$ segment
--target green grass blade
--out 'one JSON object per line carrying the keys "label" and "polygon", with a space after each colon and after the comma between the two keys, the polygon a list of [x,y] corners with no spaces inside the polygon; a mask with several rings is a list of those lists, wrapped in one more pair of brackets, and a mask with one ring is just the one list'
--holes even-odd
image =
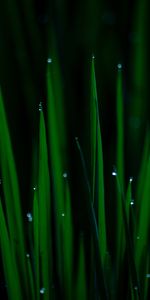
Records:
{"label": "green grass blade", "polygon": [[62,232],[63,252],[63,256],[64,276],[64,284],[65,294],[66,299],[72,299],[73,295],[72,285],[73,283],[73,222],[72,218],[71,201],[70,191],[68,179],[64,177],[65,183],[65,207],[64,214],[62,214]]}
{"label": "green grass blade", "polygon": [[34,299],[33,300],[37,299],[35,296],[35,287],[34,283],[33,272],[31,264],[30,257],[27,257],[27,265],[28,273],[30,288],[31,292],[30,299]]}
{"label": "green grass blade", "polygon": [[149,157],[147,162],[147,166],[144,178],[145,180],[143,187],[143,192],[141,196],[141,202],[137,203],[140,205],[139,206],[138,208],[140,212],[137,225],[137,233],[138,239],[136,239],[135,253],[136,263],[138,271],[140,278],[142,277],[144,278],[146,273],[147,265],[147,249],[149,246],[148,239],[149,241],[149,227],[150,223],[149,219],[150,201],[149,202],[150,188],[150,184],[149,186],[150,178],[150,157]]}
{"label": "green grass blade", "polygon": [[122,203],[121,194],[122,192],[124,195],[124,123],[123,102],[123,97],[122,76],[122,70],[120,70],[118,65],[117,80],[117,99],[116,104],[117,132],[117,145],[116,154],[117,172],[119,179],[121,192],[120,194],[120,190],[118,190],[118,185],[117,188],[116,193],[117,199],[116,208],[117,212],[116,225],[116,274],[117,278],[119,278],[120,269],[122,264],[125,251],[125,235],[123,223],[122,212]]}
{"label": "green grass blade", "polygon": [[128,222],[128,216],[126,208],[126,200],[123,193],[122,194],[121,186],[118,175],[116,176],[117,188],[117,189],[120,194],[120,198],[122,206],[122,217],[124,229],[124,237],[126,240],[127,258],[128,258],[129,268],[131,278],[132,286],[134,293],[137,298],[135,298],[141,300],[141,287],[140,289],[138,274],[136,266],[136,262],[134,253],[134,249],[132,239]]}
{"label": "green grass blade", "polygon": [[88,190],[89,195],[88,196],[85,203],[87,211],[87,215],[90,226],[91,232],[93,239],[94,248],[95,262],[96,266],[94,267],[96,268],[98,285],[99,295],[102,295],[103,299],[108,299],[108,293],[107,284],[104,271],[101,257],[100,248],[99,235],[97,222],[95,213],[94,208],[92,202],[91,191],[89,182],[87,174],[86,166],[83,154],[78,138],[76,138],[76,142],[80,155],[83,171]]}
{"label": "green grass blade", "polygon": [[81,299],[86,300],[87,298],[86,280],[85,263],[85,259],[84,248],[83,239],[81,239],[79,247],[80,247],[79,252],[78,266],[77,279],[75,290],[75,299]]}
{"label": "green grass blade", "polygon": [[97,204],[98,208],[98,227],[99,237],[100,249],[102,260],[103,266],[104,264],[105,258],[107,250],[107,245],[106,224],[105,211],[104,190],[104,184],[103,163],[102,143],[101,134],[100,123],[99,114],[98,101],[96,84],[96,80],[94,62],[94,58],[92,58],[91,82],[91,102],[92,124],[91,123],[92,132],[91,142],[92,148],[92,152],[93,174],[93,184],[94,200]]}
{"label": "green grass blade", "polygon": [[34,252],[35,276],[35,289],[36,299],[39,300],[40,298],[40,273],[39,258],[40,254],[39,253],[39,205],[38,200],[37,191],[34,192],[33,209],[33,236]]}
{"label": "green grass blade", "polygon": [[40,122],[39,145],[39,165],[38,184],[38,188],[39,210],[39,245],[40,249],[41,267],[41,284],[45,291],[43,295],[43,299],[47,300],[51,298],[52,288],[52,260],[51,237],[51,206],[50,183],[50,179],[48,163],[48,151],[46,137],[46,132],[43,111],[40,111]]}
{"label": "green grass blade", "polygon": [[48,108],[47,112],[48,116],[48,126],[49,142],[50,156],[52,183],[53,192],[54,200],[54,214],[55,220],[56,240],[57,262],[57,270],[60,282],[63,288],[63,267],[62,254],[61,233],[61,229],[62,213],[64,213],[64,181],[63,174],[65,169],[66,163],[66,155],[67,157],[66,151],[66,132],[64,128],[64,124],[65,124],[64,120],[63,109],[62,105],[63,97],[61,93],[60,77],[60,73],[56,56],[54,56],[55,60],[54,62],[48,66],[47,73],[47,86]]}
{"label": "green grass blade", "polygon": [[26,263],[25,246],[24,233],[22,212],[21,210],[19,189],[17,176],[15,164],[8,127],[4,108],[3,103],[2,95],[0,93],[0,121],[1,119],[0,128],[0,165],[2,174],[3,186],[5,200],[6,210],[6,214],[8,225],[8,230],[11,244],[14,250],[14,254],[16,255],[16,259],[18,263],[18,267],[20,274],[22,278],[22,284],[28,296],[29,296],[30,292],[28,288],[28,283]]}
{"label": "green grass blade", "polygon": [[22,300],[23,298],[23,294],[22,294],[18,270],[18,266],[17,266],[13,250],[12,251],[12,246],[9,237],[8,232],[4,215],[1,200],[0,198],[0,249],[1,249],[3,265],[4,269],[4,273],[7,286],[7,290],[8,298],[10,300],[19,299],[17,300]]}

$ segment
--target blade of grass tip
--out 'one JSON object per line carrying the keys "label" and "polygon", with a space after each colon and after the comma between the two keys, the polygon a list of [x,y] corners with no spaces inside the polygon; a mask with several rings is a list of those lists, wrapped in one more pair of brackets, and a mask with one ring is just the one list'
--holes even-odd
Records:
{"label": "blade of grass tip", "polygon": [[2,259],[4,271],[5,281],[6,279],[7,289],[8,299],[11,300],[17,299],[20,300],[24,299],[23,298],[20,283],[19,277],[18,268],[16,264],[16,260],[13,253],[11,244],[10,242],[8,233],[4,214],[2,206],[1,199],[0,200],[0,246],[2,255]]}
{"label": "blade of grass tip", "polygon": [[52,184],[54,199],[53,205],[54,207],[55,228],[56,236],[57,265],[57,271],[60,282],[63,288],[63,266],[62,257],[61,228],[62,214],[64,211],[64,184],[63,179],[64,167],[66,160],[66,130],[63,125],[64,121],[62,103],[62,98],[60,82],[59,70],[58,65],[57,59],[56,55],[55,63],[48,64],[47,75],[47,86],[48,108],[47,112],[48,114],[48,123],[49,145],[49,149],[50,155]]}
{"label": "blade of grass tip", "polygon": [[[124,194],[124,123],[123,102],[123,97],[122,76],[122,65],[118,63],[117,78],[117,93],[116,97],[117,97],[116,101],[117,101],[116,107],[117,111],[116,110],[117,126],[117,147],[116,154],[117,170],[121,186],[121,188]],[[123,223],[122,214],[122,204],[120,192],[117,190],[117,195],[116,211],[117,209],[116,226],[116,269],[117,283],[119,279],[119,277],[120,269],[122,265],[123,259],[125,252],[125,240]]]}
{"label": "blade of grass tip", "polygon": [[40,298],[40,275],[39,258],[39,206],[37,193],[36,189],[34,193],[33,208],[33,230],[34,248],[34,257],[35,275],[35,281],[36,299],[39,300]]}
{"label": "blade of grass tip", "polygon": [[80,247],[79,253],[78,266],[77,281],[75,285],[75,299],[81,299],[86,300],[87,298],[87,287],[86,280],[85,263],[85,258],[84,247],[83,238],[81,238],[79,247]]}
{"label": "blade of grass tip", "polygon": [[132,281],[132,287],[137,298],[135,299],[141,300],[141,290],[140,288],[138,275],[136,267],[134,250],[133,246],[132,239],[129,228],[128,223],[128,219],[127,215],[126,206],[125,197],[121,188],[121,186],[119,178],[117,174],[117,169],[115,178],[116,176],[117,189],[120,194],[120,199],[122,203],[122,216],[124,228],[125,235],[126,241],[126,245],[128,257],[128,259],[130,270],[130,274]]}
{"label": "blade of grass tip", "polygon": [[93,128],[93,139],[92,141],[94,145],[93,146],[93,162],[96,166],[93,166],[93,172],[95,172],[95,174],[93,174],[94,196],[94,200],[97,204],[98,210],[98,226],[99,238],[102,263],[104,265],[107,248],[106,224],[105,211],[104,190],[104,184],[103,163],[102,143],[101,132],[99,115],[98,100],[97,95],[96,80],[95,71],[94,60],[94,56],[92,59],[92,67],[91,74],[92,78],[91,81],[92,97],[91,101],[93,105],[93,123],[96,123],[90,126],[94,127]]}
{"label": "blade of grass tip", "polygon": [[26,297],[30,297],[30,292],[28,286],[28,282],[26,265],[24,231],[22,214],[20,202],[20,198],[18,182],[15,164],[8,127],[7,123],[6,116],[3,104],[2,94],[0,92],[0,121],[1,119],[0,126],[0,162],[3,182],[4,198],[5,196],[6,213],[8,225],[8,229],[10,237],[10,241],[13,248],[16,256],[16,260],[18,263],[18,267],[20,275],[22,279],[22,283],[24,290],[27,294]]}
{"label": "blade of grass tip", "polygon": [[41,109],[40,114],[40,121],[39,144],[39,163],[38,186],[39,208],[39,244],[40,248],[41,268],[41,282],[42,286],[45,291],[42,298],[46,300],[51,299],[52,287],[52,248],[51,242],[52,244],[51,238],[52,234],[51,229],[51,208],[50,185],[50,179],[48,163],[48,153],[46,137],[46,132],[43,112]]}
{"label": "blade of grass tip", "polygon": [[63,252],[64,278],[65,299],[73,299],[72,289],[73,279],[73,224],[71,206],[71,200],[69,184],[67,174],[68,173],[64,173],[63,178],[64,176],[65,184],[65,209],[63,214],[62,212],[62,234],[63,248]]}
{"label": "blade of grass tip", "polygon": [[136,239],[135,248],[135,255],[137,268],[139,275],[141,279],[145,277],[147,265],[147,253],[149,245],[149,229],[150,223],[149,219],[150,203],[149,199],[150,191],[150,184],[149,186],[150,178],[150,155],[149,158],[147,162],[147,168],[145,176],[145,182],[143,186],[143,194],[141,198],[141,203],[139,203],[139,208],[140,212],[138,221],[137,228],[138,239]]}
{"label": "blade of grass tip", "polygon": [[103,299],[108,299],[108,291],[105,278],[103,267],[102,263],[100,250],[99,243],[99,236],[97,223],[95,213],[92,202],[91,190],[90,185],[87,174],[86,166],[82,150],[80,146],[80,144],[77,137],[75,139],[80,155],[83,171],[88,190],[89,196],[87,199],[85,204],[87,207],[89,222],[91,226],[91,232],[93,237],[95,256],[96,268],[98,285],[99,293],[99,295],[102,295]]}

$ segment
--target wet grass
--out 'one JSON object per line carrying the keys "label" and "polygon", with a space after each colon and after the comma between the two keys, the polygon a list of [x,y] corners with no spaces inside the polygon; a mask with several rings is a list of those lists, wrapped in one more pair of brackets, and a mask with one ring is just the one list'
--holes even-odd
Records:
{"label": "wet grass", "polygon": [[[67,147],[68,149],[67,131],[65,124],[65,115],[60,71],[58,61],[55,56],[54,62],[47,63],[47,109],[43,108],[42,102],[37,109],[39,116],[38,158],[34,164],[35,170],[33,170],[35,186],[30,186],[33,192],[32,211],[27,213],[26,220],[22,208],[14,156],[11,144],[11,139],[2,94],[0,98],[0,158],[1,184],[3,191],[0,202],[0,247],[8,300],[20,300],[27,299],[34,300],[43,299],[47,300],[54,299],[86,299],[115,300],[120,299],[120,284],[126,291],[123,299],[140,300],[147,299],[149,284],[148,274],[149,260],[149,245],[148,240],[150,223],[149,219],[150,171],[149,146],[150,136],[147,130],[136,191],[136,198],[132,200],[132,179],[128,178],[128,185],[125,184],[124,147],[124,129],[123,92],[122,84],[123,78],[122,67],[116,70],[116,113],[117,133],[115,167],[112,166],[112,183],[116,191],[114,198],[116,217],[114,221],[114,239],[116,253],[114,258],[108,246],[109,236],[107,229],[109,223],[106,212],[106,200],[105,193],[103,152],[96,82],[94,56],[91,61],[91,81],[90,110],[90,145],[91,175],[87,170],[83,151],[79,139],[75,139],[75,146],[78,150],[80,163],[82,167],[87,194],[84,205],[87,212],[87,220],[90,230],[89,248],[91,249],[91,268],[92,278],[89,286],[86,265],[89,263],[85,254],[84,232],[80,237],[77,246],[74,242],[75,229],[73,220],[72,197],[70,186],[70,178],[67,170],[68,162]],[[26,223],[28,223],[28,235],[29,245],[27,245],[25,230]],[[122,272],[125,264],[127,269],[127,276]],[[79,252],[75,261],[75,251]],[[89,180],[90,174],[92,179],[91,184]],[[77,267],[75,273],[75,263]]]}

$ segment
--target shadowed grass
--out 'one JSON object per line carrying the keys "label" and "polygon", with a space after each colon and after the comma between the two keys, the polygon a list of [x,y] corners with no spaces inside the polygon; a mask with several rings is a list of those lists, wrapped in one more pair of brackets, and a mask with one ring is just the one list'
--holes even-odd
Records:
{"label": "shadowed grass", "polygon": [[25,250],[26,249],[25,242],[25,238],[23,224],[23,218],[21,210],[20,196],[15,163],[9,133],[3,102],[2,96],[0,93],[0,118],[1,122],[0,131],[0,164],[3,181],[3,186],[5,201],[6,212],[8,228],[8,233],[10,238],[10,242],[15,260],[17,261],[17,267],[19,275],[22,279],[20,282],[24,291],[28,295],[29,291],[28,286],[27,270]]}
{"label": "shadowed grass", "polygon": [[[45,288],[46,292],[43,296],[43,299],[47,300],[51,298],[52,286],[52,260],[51,237],[52,233],[51,230],[51,203],[50,186],[51,188],[50,182],[50,178],[48,164],[48,154],[46,138],[46,133],[44,117],[42,111],[40,111],[40,121],[39,144],[39,163],[38,186],[38,204],[39,208],[36,208],[37,212],[39,217],[37,217],[37,223],[39,219],[40,226],[38,226],[39,230],[39,246],[40,256],[41,270],[40,274],[41,276],[40,280],[41,284],[41,287]],[[38,246],[38,238],[37,240],[37,248]]]}
{"label": "shadowed grass", "polygon": [[101,257],[103,266],[104,268],[104,263],[107,250],[107,243],[106,224],[105,215],[104,186],[103,163],[102,142],[101,137],[101,133],[99,115],[98,101],[97,94],[96,81],[94,63],[94,57],[92,58],[91,73],[91,121],[90,125],[91,131],[91,144],[92,166],[93,168],[92,173],[93,177],[92,175],[93,180],[92,185],[93,185],[92,190],[93,203],[95,203],[97,210],[96,214],[98,215],[98,227],[100,246]]}
{"label": "shadowed grass", "polygon": [[75,297],[72,299],[81,299],[86,300],[87,298],[87,290],[86,279],[85,264],[85,260],[84,247],[83,238],[81,238],[79,246],[79,251],[78,266],[78,270],[77,275],[78,273],[77,280],[75,290]]}
{"label": "shadowed grass", "polygon": [[7,287],[8,295],[8,299],[10,300],[15,299],[22,300],[22,293],[21,289],[19,276],[17,264],[17,261],[14,255],[14,250],[11,244],[8,233],[4,215],[1,200],[0,198],[0,240],[2,256],[4,271]]}

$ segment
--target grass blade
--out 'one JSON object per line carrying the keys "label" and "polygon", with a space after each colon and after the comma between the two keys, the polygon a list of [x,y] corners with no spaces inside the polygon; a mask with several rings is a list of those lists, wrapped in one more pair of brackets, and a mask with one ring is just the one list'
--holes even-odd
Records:
{"label": "grass blade", "polygon": [[100,250],[102,261],[103,266],[104,266],[105,258],[107,250],[107,245],[106,224],[105,213],[104,190],[104,184],[103,163],[102,142],[99,115],[98,100],[97,95],[96,80],[94,62],[94,58],[92,58],[91,82],[91,127],[92,131],[91,132],[91,143],[92,151],[91,149],[93,168],[93,192],[92,192],[94,199],[94,201],[97,207],[98,221],[98,226],[99,238]]}
{"label": "grass blade", "polygon": [[[18,269],[15,258],[11,243],[9,237],[5,219],[2,206],[1,199],[0,200],[0,245],[4,270],[5,278],[7,286],[8,299],[11,300],[16,299],[21,300],[23,299],[23,295],[22,295],[19,277]],[[13,275],[12,273],[13,270]]]}
{"label": "grass blade", "polygon": [[[46,137],[46,132],[43,111],[40,111],[40,122],[39,145],[39,163],[38,186],[38,192],[39,210],[36,208],[39,215],[39,244],[41,264],[41,285],[46,291],[43,296],[43,299],[47,300],[51,298],[52,288],[52,263],[51,232],[51,207],[50,182],[50,178],[48,164],[48,153]],[[37,238],[37,248],[38,246],[38,236]],[[38,252],[37,253],[38,258]]]}
{"label": "grass blade", "polygon": [[22,279],[23,290],[27,293],[27,298],[30,294],[28,287],[27,268],[26,263],[25,244],[23,222],[21,207],[20,202],[20,198],[18,182],[15,164],[8,127],[4,108],[3,103],[2,95],[0,93],[0,118],[1,122],[0,127],[0,163],[2,175],[4,195],[5,199],[6,210],[6,214],[8,225],[8,231],[9,233],[11,246],[13,247],[14,254],[15,254],[19,272]]}

